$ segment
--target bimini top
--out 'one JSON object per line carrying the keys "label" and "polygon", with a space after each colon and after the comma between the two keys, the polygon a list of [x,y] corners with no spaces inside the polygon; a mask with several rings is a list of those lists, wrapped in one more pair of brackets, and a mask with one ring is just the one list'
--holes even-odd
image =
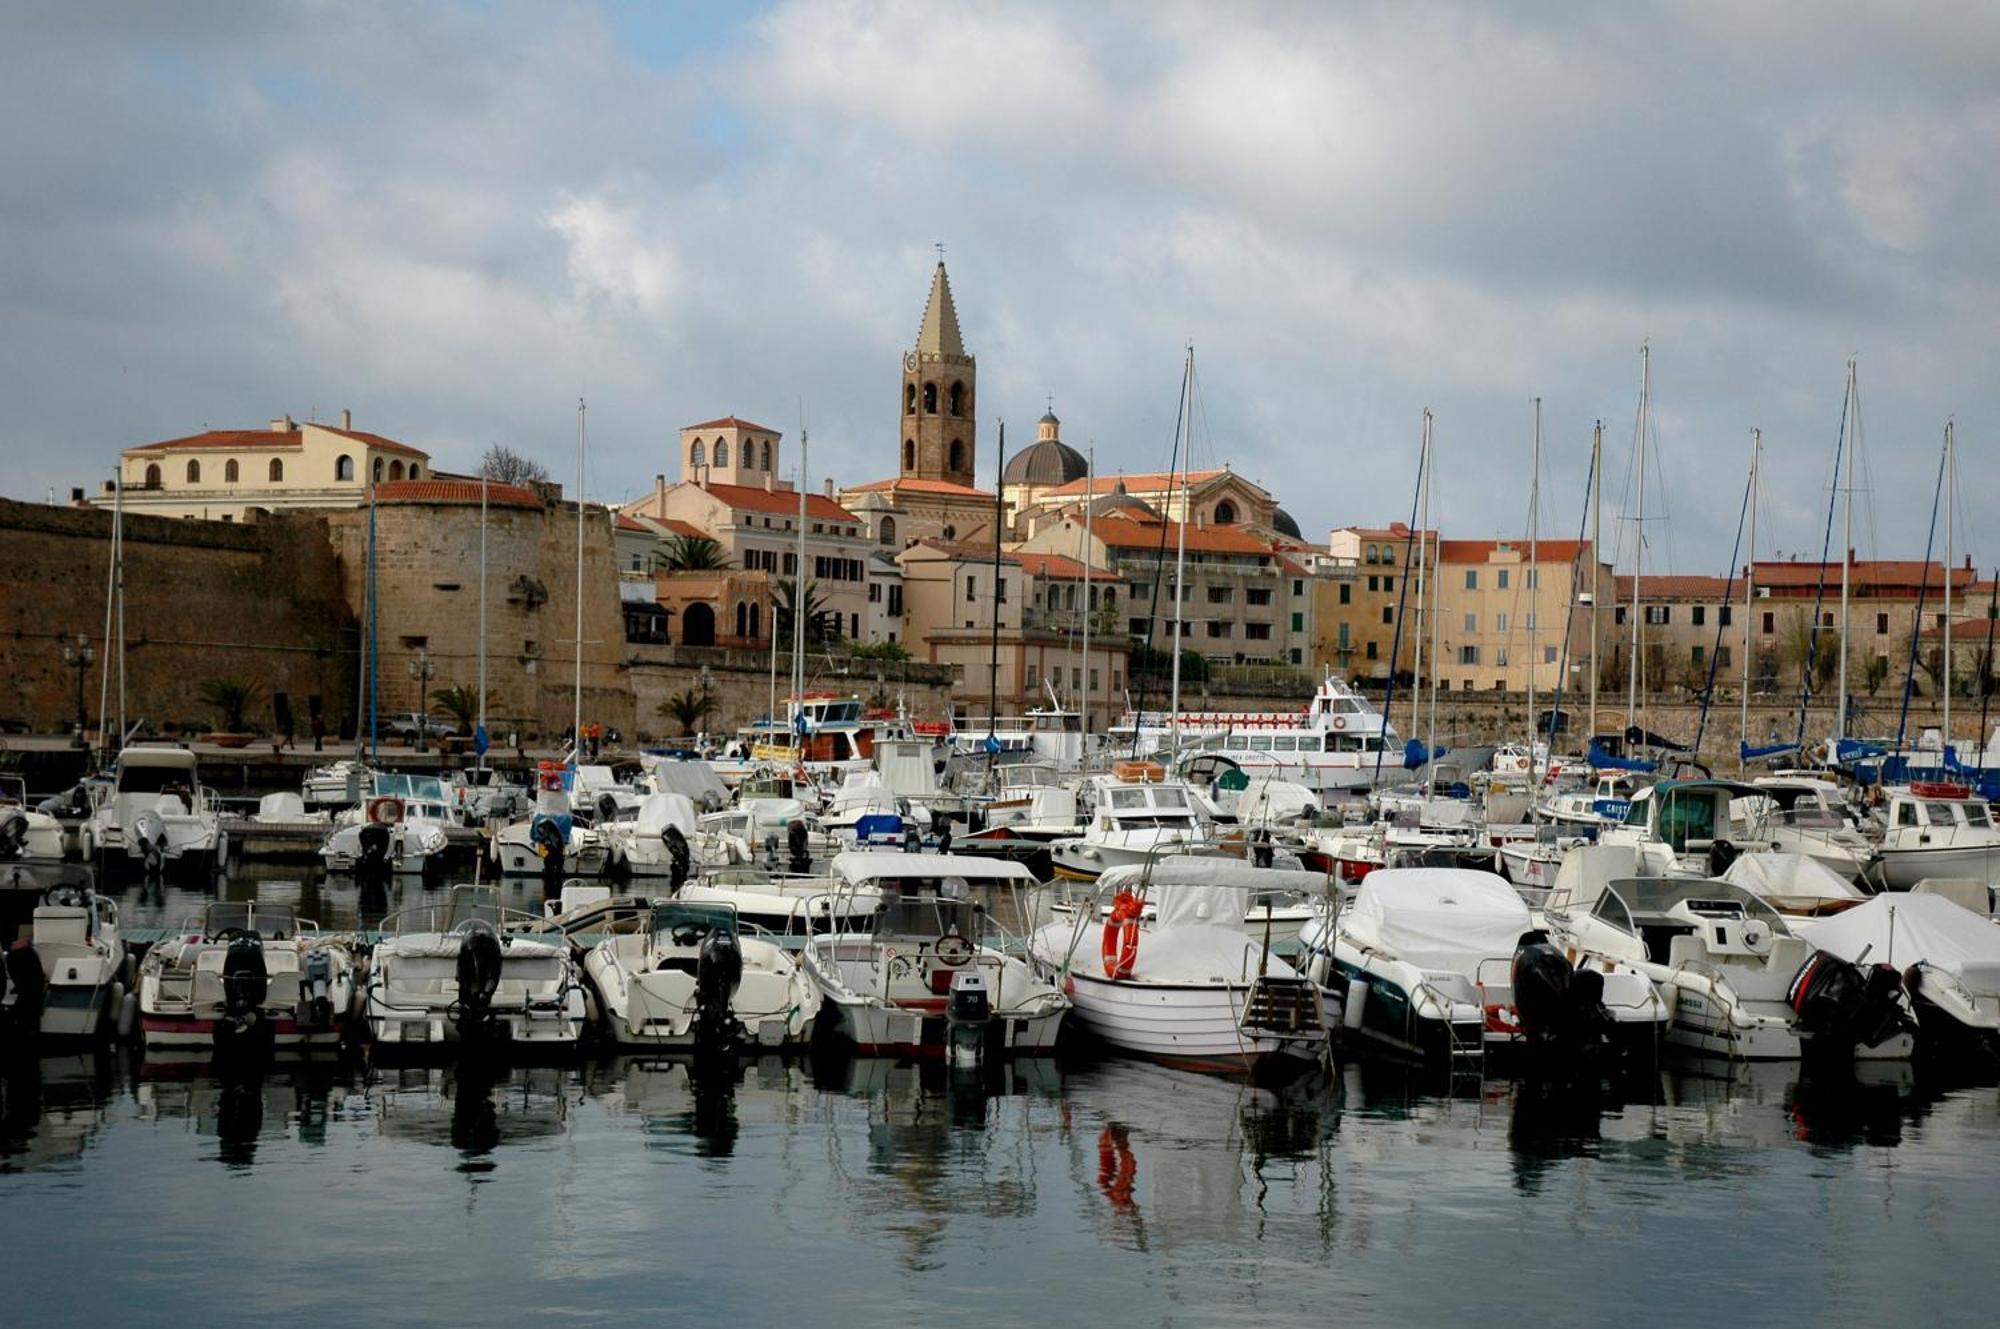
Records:
{"label": "bimini top", "polygon": [[962,855],[927,853],[910,854],[892,850],[872,851],[848,850],[836,855],[831,865],[833,874],[847,885],[870,885],[919,893],[935,893],[945,881],[955,879],[971,884],[1015,884],[1032,887],[1040,884],[1024,863],[978,855]]}
{"label": "bimini top", "polygon": [[117,759],[121,766],[142,767],[159,767],[192,770],[197,766],[196,756],[191,750],[174,745],[162,744],[139,744],[122,749]]}
{"label": "bimini top", "polygon": [[1340,919],[1340,932],[1353,945],[1380,950],[1424,969],[1472,975],[1482,961],[1513,956],[1522,936],[1533,927],[1527,905],[1509,883],[1493,873],[1461,868],[1388,868],[1369,873]]}

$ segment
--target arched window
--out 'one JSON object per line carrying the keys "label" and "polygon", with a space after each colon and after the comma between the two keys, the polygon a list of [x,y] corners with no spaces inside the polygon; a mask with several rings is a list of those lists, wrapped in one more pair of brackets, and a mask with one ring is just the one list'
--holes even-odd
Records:
{"label": "arched window", "polygon": [[284,470],[282,458],[271,458],[268,467],[268,480],[274,483],[283,481],[284,476]]}
{"label": "arched window", "polygon": [[917,388],[913,382],[905,385],[905,415],[915,415],[917,408]]}
{"label": "arched window", "polygon": [[713,463],[718,468],[727,466],[729,455],[727,440],[719,438],[715,441]]}
{"label": "arched window", "polygon": [[1371,544],[1366,547],[1366,563],[1373,564],[1379,563],[1377,546]]}
{"label": "arched window", "polygon": [[344,454],[336,458],[335,473],[336,481],[352,481],[354,477],[354,469],[352,457]]}
{"label": "arched window", "polygon": [[903,470],[908,471],[916,470],[916,446],[913,440],[906,439],[904,446],[904,457]]}
{"label": "arched window", "polygon": [[758,455],[757,444],[754,440],[746,442],[742,445],[742,457],[741,466],[745,469],[753,470],[758,468]]}
{"label": "arched window", "polygon": [[885,546],[893,546],[896,538],[896,522],[892,516],[885,516],[881,519],[878,537],[879,543]]}
{"label": "arched window", "polygon": [[700,439],[696,439],[691,445],[689,455],[689,463],[691,467],[698,468],[706,465],[706,452],[705,445]]}
{"label": "arched window", "polygon": [[145,472],[145,484],[147,488],[159,488],[163,484],[161,467],[156,463],[148,465]]}
{"label": "arched window", "polygon": [[372,463],[372,480],[377,483],[381,482],[384,476],[385,463],[383,458],[375,457]]}
{"label": "arched window", "polygon": [[949,392],[949,413],[955,417],[963,417],[965,413],[965,391],[964,384],[956,380],[952,385]]}
{"label": "arched window", "polygon": [[761,640],[760,612],[761,605],[752,602],[749,607],[749,627],[748,638],[752,640]]}
{"label": "arched window", "polygon": [[1226,499],[1217,503],[1214,509],[1213,516],[1214,522],[1219,525],[1226,525],[1233,524],[1238,520],[1237,511],[1233,503]]}
{"label": "arched window", "polygon": [[231,458],[225,462],[224,479],[225,483],[233,484],[239,482],[239,466],[236,459]]}
{"label": "arched window", "polygon": [[949,469],[954,472],[964,470],[964,450],[962,442],[954,439],[949,446]]}
{"label": "arched window", "polygon": [[411,481],[420,478],[420,466],[416,463],[411,463],[408,474]]}
{"label": "arched window", "polygon": [[389,469],[389,477],[391,481],[399,481],[403,478],[404,470],[404,463],[400,459],[391,462]]}
{"label": "arched window", "polygon": [[736,606],[735,614],[736,624],[736,635],[739,639],[747,637],[749,605],[745,602],[739,601]]}
{"label": "arched window", "polygon": [[932,382],[926,382],[923,387],[923,405],[925,414],[936,414],[938,406],[938,393],[936,384]]}
{"label": "arched window", "polygon": [[773,470],[772,445],[767,440],[762,446],[762,458],[761,469],[767,471]]}
{"label": "arched window", "polygon": [[1385,564],[1391,564],[1395,562],[1395,550],[1393,545],[1384,545],[1382,551],[1382,555],[1381,562]]}
{"label": "arched window", "polygon": [[201,477],[201,468],[198,460],[190,459],[186,465],[186,481],[191,484],[199,483]]}

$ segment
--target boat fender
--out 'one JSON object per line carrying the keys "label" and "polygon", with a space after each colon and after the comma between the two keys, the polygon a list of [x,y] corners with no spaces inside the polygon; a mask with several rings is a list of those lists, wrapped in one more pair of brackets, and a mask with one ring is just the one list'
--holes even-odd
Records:
{"label": "boat fender", "polygon": [[1118,979],[1131,977],[1135,968],[1139,939],[1138,921],[1143,908],[1140,898],[1130,891],[1120,890],[1114,900],[1109,918],[1102,929],[1101,956],[1107,977]]}
{"label": "boat fender", "polygon": [[1371,984],[1358,977],[1349,980],[1342,1009],[1342,1024],[1344,1029],[1355,1030],[1362,1026],[1365,1007]]}

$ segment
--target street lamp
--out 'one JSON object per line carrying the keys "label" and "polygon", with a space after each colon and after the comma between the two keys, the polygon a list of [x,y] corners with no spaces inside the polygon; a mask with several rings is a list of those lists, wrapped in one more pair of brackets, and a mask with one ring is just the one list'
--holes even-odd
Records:
{"label": "street lamp", "polygon": [[709,698],[712,679],[711,667],[704,665],[700,669],[701,698],[700,729],[697,746],[705,746],[699,741],[706,736],[706,722],[709,712]]}
{"label": "street lamp", "polygon": [[75,736],[72,745],[80,749],[86,746],[87,715],[85,701],[85,676],[95,660],[95,652],[84,635],[78,634],[73,645],[65,641],[62,647],[62,658],[65,665],[77,671]]}
{"label": "street lamp", "polygon": [[428,720],[428,682],[436,675],[436,670],[429,660],[427,650],[419,648],[417,658],[408,663],[409,676],[418,681],[418,706],[416,711],[417,731],[417,752],[426,752]]}

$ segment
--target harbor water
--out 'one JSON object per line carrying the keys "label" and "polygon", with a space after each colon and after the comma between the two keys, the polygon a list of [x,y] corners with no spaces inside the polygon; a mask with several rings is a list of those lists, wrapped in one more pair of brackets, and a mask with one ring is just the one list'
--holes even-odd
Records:
{"label": "harbor water", "polygon": [[[1391,1066],[1347,1062],[1278,1090],[1110,1058],[1025,1062],[980,1074],[865,1060],[758,1059],[717,1078],[669,1060],[621,1058],[476,1075],[345,1061],[276,1064],[238,1074],[121,1051],[15,1062],[0,1081],[0,1249],[7,1251],[4,1323],[349,1324],[1074,1324],[1643,1324],[1985,1320],[1997,1283],[1989,1255],[2000,1201],[2000,1087],[1934,1084],[1904,1065],[1815,1081],[1794,1065],[1668,1071],[1603,1096],[1499,1080],[1445,1086]],[[333,928],[368,922],[375,901],[294,871],[231,878],[225,898],[284,897]],[[170,887],[150,899],[134,886],[118,895],[127,926],[169,925],[210,897]]]}

